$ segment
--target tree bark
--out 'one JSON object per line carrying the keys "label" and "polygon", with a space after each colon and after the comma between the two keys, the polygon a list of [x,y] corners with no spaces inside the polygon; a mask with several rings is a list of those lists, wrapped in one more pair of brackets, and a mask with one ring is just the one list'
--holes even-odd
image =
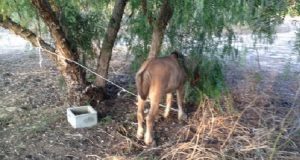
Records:
{"label": "tree bark", "polygon": [[[76,64],[70,61],[78,62],[79,56],[77,52],[72,50],[69,43],[66,38],[61,26],[60,26],[59,22],[48,1],[46,0],[32,0],[32,3],[36,8],[39,14],[42,18],[44,22],[48,27],[51,35],[55,42],[56,50],[57,55],[58,53],[57,59],[58,69],[64,77],[65,82],[67,86],[68,102],[72,105],[80,105],[86,103],[89,99],[87,93],[88,84],[85,77],[85,71]],[[99,94],[99,101],[103,96],[103,92]],[[66,58],[72,61],[66,60]]]}
{"label": "tree bark", "polygon": [[161,49],[162,41],[163,41],[164,33],[168,24],[168,23],[171,18],[173,14],[173,9],[170,3],[170,0],[164,0],[164,1],[160,9],[159,17],[158,18],[154,25],[152,36],[150,52],[149,53],[148,58],[152,58],[157,57]]}
{"label": "tree bark", "polygon": [[[118,32],[119,31],[122,18],[124,11],[126,5],[128,0],[116,0],[113,11],[112,16],[109,22],[102,45],[101,49],[100,54],[97,61],[97,67],[96,72],[105,78],[107,78],[109,65],[112,53],[112,49],[116,40]],[[96,81],[96,85],[104,88],[106,84],[105,80],[97,76]]]}

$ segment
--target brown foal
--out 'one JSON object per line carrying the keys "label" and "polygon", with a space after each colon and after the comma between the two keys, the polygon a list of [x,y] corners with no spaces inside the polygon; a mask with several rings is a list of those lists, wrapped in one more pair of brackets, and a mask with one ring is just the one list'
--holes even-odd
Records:
{"label": "brown foal", "polygon": [[[186,74],[184,70],[178,61],[179,55],[178,51],[174,51],[169,56],[157,58],[153,58],[145,61],[139,70],[136,75],[136,83],[138,94],[138,103],[137,118],[138,122],[137,137],[140,139],[144,137],[144,141],[146,145],[155,145],[155,142],[153,140],[153,125],[156,115],[157,117],[160,102],[161,98],[166,94],[166,108],[164,114],[164,118],[168,117],[172,101],[172,92],[176,91],[177,95],[178,113],[178,119],[180,120],[186,118],[186,115],[182,109],[183,105],[184,93],[184,86],[186,79]],[[143,116],[145,101],[149,96],[150,102],[150,109],[148,114],[146,118],[146,131],[144,135],[143,124],[144,119]]]}

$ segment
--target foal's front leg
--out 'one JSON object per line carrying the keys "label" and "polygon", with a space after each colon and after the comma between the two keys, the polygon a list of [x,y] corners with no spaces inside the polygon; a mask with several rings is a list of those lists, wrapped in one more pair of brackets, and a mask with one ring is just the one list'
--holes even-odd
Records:
{"label": "foal's front leg", "polygon": [[172,102],[172,93],[168,93],[166,96],[166,107],[164,113],[164,118],[167,118],[169,114],[171,108]]}
{"label": "foal's front leg", "polygon": [[137,114],[137,119],[138,123],[137,136],[138,139],[142,139],[144,134],[143,123],[144,120],[143,115],[144,110],[145,100],[144,100],[139,96],[138,95],[138,100],[137,107],[138,105]]}
{"label": "foal's front leg", "polygon": [[183,120],[187,119],[187,115],[184,113],[183,108],[184,93],[184,89],[182,85],[181,87],[178,88],[176,92],[177,92],[177,96],[178,112],[178,118],[179,120]]}

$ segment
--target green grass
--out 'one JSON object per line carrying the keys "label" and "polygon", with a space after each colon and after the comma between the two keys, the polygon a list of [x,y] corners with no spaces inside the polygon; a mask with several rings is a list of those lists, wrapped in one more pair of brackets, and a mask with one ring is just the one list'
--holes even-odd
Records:
{"label": "green grass", "polygon": [[107,116],[103,118],[102,118],[100,122],[101,125],[110,124],[112,123],[112,117],[111,116]]}
{"label": "green grass", "polygon": [[[25,126],[20,128],[20,131],[27,132],[25,133],[30,133],[34,134],[43,133],[48,130],[50,126],[57,122],[58,120],[62,118],[63,114],[60,111],[60,109],[57,110],[52,112],[53,111],[48,110],[43,113],[40,115],[33,116],[27,120],[23,120],[29,125],[25,125]],[[49,112],[51,113],[48,113]]]}

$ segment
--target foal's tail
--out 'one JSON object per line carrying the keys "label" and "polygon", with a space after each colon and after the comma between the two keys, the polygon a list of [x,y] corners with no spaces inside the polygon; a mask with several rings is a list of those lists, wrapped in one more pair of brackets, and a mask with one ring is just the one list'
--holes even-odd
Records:
{"label": "foal's tail", "polygon": [[145,61],[137,73],[135,78],[136,82],[137,91],[140,96],[143,100],[146,100],[147,97],[149,92],[150,82],[149,75],[148,77],[146,69],[148,65],[151,60],[152,59]]}

